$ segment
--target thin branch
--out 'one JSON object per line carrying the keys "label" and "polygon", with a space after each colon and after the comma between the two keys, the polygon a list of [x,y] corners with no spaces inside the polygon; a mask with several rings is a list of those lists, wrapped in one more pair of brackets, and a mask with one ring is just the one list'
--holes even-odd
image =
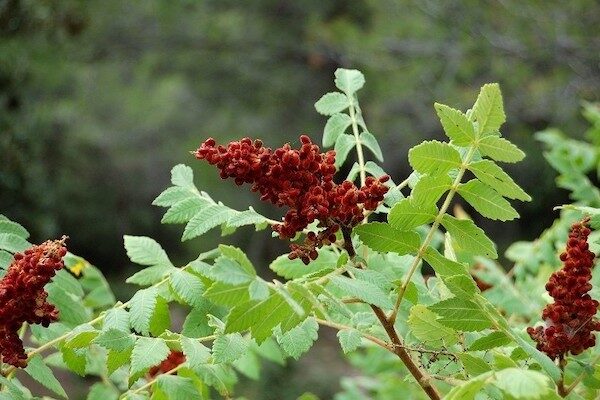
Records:
{"label": "thin branch", "polygon": [[123,394],[120,398],[124,400],[128,398],[129,394],[133,395],[145,390],[152,386],[156,381],[158,376],[165,375],[171,375],[173,374],[183,367],[184,367],[185,364],[179,364],[179,365],[166,372],[163,373],[152,379],[142,386],[135,390],[131,391],[131,390]]}
{"label": "thin branch", "polygon": [[388,343],[374,336],[364,333],[357,329],[350,326],[345,325],[331,321],[315,318],[316,322],[322,325],[330,327],[339,330],[337,331],[348,330],[356,330],[361,336],[370,341],[380,346],[389,351],[391,351],[391,345]]}
{"label": "thin branch", "polygon": [[398,296],[394,308],[388,318],[393,325],[395,321],[404,295],[413,275],[414,274],[422,259],[424,254],[433,238],[456,192],[469,163],[475,152],[476,146],[471,146],[462,163],[455,179],[428,233],[418,251],[403,281],[402,285],[398,291]]}

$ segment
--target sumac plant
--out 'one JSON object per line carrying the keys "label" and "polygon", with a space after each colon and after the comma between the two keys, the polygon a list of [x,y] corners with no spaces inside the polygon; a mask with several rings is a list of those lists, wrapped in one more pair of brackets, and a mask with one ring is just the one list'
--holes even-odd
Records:
{"label": "sumac plant", "polygon": [[[428,140],[409,149],[408,162],[415,172],[396,181],[381,168],[382,149],[367,127],[356,95],[366,82],[360,71],[340,69],[334,74],[337,91],[326,94],[314,104],[319,113],[328,117],[320,147],[315,136],[302,135],[290,144],[264,143],[258,138],[246,138],[222,144],[211,138],[201,138],[190,162],[257,196],[272,205],[274,220],[252,209],[235,210],[195,187],[192,168],[180,164],[172,169],[172,184],[152,202],[165,210],[162,223],[184,225],[182,241],[198,238],[212,229],[220,229],[224,236],[240,228],[269,229],[273,239],[288,242],[290,251],[271,261],[269,268],[280,277],[269,282],[259,276],[243,250],[224,243],[183,265],[175,265],[157,242],[149,237],[124,236],[126,254],[141,269],[126,281],[140,288],[127,303],[117,302],[100,271],[79,257],[67,252],[68,238],[32,245],[23,226],[4,217],[0,218],[0,350],[1,354],[0,399],[39,399],[22,382],[36,380],[62,399],[68,396],[53,371],[64,368],[91,380],[88,400],[236,398],[236,381],[242,376],[257,379],[262,358],[282,364],[289,358],[298,359],[312,347],[322,329],[336,329],[341,349],[358,373],[343,379],[337,399],[597,399],[600,387],[600,355],[594,338],[600,324],[595,318],[600,291],[594,269],[600,219],[600,194],[588,176],[599,164],[600,129],[590,129],[590,143],[571,141],[555,131],[538,134],[549,148],[546,158],[560,172],[559,185],[572,191],[576,204],[560,207],[560,218],[534,242],[518,242],[509,247],[505,258],[514,264],[509,271],[498,263],[496,245],[473,220],[490,219],[499,224],[519,217],[512,204],[532,199],[502,168],[503,163],[519,163],[526,155],[500,133],[505,117],[499,85],[484,84],[472,108],[464,112],[436,102],[434,107],[448,141]],[[171,322],[172,302],[187,313],[182,325]],[[353,151],[356,159],[345,178],[337,173]],[[600,114],[593,106],[586,106],[597,128]],[[302,399],[317,398],[307,392]]]}

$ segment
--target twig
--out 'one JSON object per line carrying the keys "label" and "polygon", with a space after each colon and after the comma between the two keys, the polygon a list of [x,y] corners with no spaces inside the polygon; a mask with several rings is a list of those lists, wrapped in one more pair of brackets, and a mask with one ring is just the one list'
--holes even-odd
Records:
{"label": "twig", "polygon": [[[125,393],[121,396],[121,399],[126,400],[130,394],[131,395],[136,394],[144,390],[145,390],[153,385],[157,379],[158,378],[153,378],[145,384],[137,389],[132,391],[131,390]],[[157,376],[164,375],[171,375],[173,374],[183,367],[184,367],[185,364],[179,364],[179,365],[166,372],[159,375]]]}
{"label": "twig", "polygon": [[388,343],[374,336],[364,333],[357,329],[350,326],[345,325],[331,321],[315,318],[316,322],[322,325],[330,327],[336,329],[340,331],[345,330],[356,330],[361,336],[370,341],[382,347],[387,350],[391,351],[391,345]]}

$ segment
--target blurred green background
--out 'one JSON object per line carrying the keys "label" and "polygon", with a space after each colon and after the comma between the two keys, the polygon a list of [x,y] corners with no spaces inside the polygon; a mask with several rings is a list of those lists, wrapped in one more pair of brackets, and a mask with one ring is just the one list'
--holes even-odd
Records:
{"label": "blurred green background", "polygon": [[[363,70],[368,83],[359,95],[369,129],[379,138],[386,158],[384,168],[399,182],[410,172],[406,155],[409,148],[426,139],[443,137],[432,104],[436,100],[464,110],[473,102],[482,83],[500,82],[509,119],[502,133],[529,154],[523,163],[506,168],[534,199],[530,204],[515,204],[522,218],[509,224],[477,220],[499,244],[501,251],[512,241],[535,238],[555,217],[551,207],[567,202],[566,192],[555,188],[553,173],[532,133],[553,125],[578,138],[587,126],[580,112],[581,101],[600,101],[600,5],[596,0],[548,1],[397,1],[375,0],[347,1],[299,0],[216,1],[152,0],[138,1],[0,0],[0,212],[28,227],[35,242],[67,233],[71,250],[100,267],[117,286],[118,297],[126,299],[133,288],[123,286],[123,278],[133,272],[122,245],[122,234],[152,236],[162,243],[174,260],[185,262],[218,243],[218,232],[181,245],[182,226],[161,226],[161,210],[149,204],[168,185],[170,167],[183,162],[195,168],[197,185],[234,208],[251,206],[276,219],[282,212],[258,203],[257,197],[229,182],[220,182],[217,172],[188,154],[210,135],[224,142],[244,136],[260,137],[272,148],[287,142],[297,143],[299,134],[307,133],[319,141],[326,118],[317,114],[312,105],[324,93],[333,89],[333,73],[338,66]],[[269,262],[288,248],[264,231],[243,230],[224,240],[244,248],[258,267],[266,268]]]}

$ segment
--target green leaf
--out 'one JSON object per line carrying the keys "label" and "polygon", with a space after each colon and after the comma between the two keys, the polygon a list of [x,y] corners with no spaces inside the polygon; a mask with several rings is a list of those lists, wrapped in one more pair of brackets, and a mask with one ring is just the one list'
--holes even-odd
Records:
{"label": "green leaf", "polygon": [[88,324],[77,327],[77,328],[73,330],[71,336],[67,340],[64,346],[74,349],[82,348],[87,347],[92,340],[101,333]]}
{"label": "green leaf", "polygon": [[184,270],[176,269],[170,276],[170,285],[172,289],[177,295],[181,299],[187,304],[191,306],[199,306],[203,303],[202,294],[204,291],[204,286],[200,278]]}
{"label": "green leaf", "polygon": [[204,208],[191,218],[185,227],[184,232],[182,237],[182,241],[192,239],[201,235],[213,228],[220,225],[228,220],[234,212],[234,210],[220,204],[213,204]]}
{"label": "green leaf", "polygon": [[13,260],[13,258],[12,254],[6,251],[2,250],[0,250],[0,270],[4,270],[8,269]]}
{"label": "green leaf", "polygon": [[137,339],[131,355],[130,376],[129,381],[132,385],[137,379],[143,375],[152,367],[159,364],[166,359],[170,352],[169,348],[166,344],[163,339],[146,337],[141,337]]}
{"label": "green leaf", "polygon": [[154,266],[155,265],[167,265],[172,266],[172,265],[166,253],[156,241],[148,237],[136,236],[132,236],[124,235],[124,245],[128,256],[132,262],[142,265]]}
{"label": "green leaf", "polygon": [[215,361],[219,363],[229,363],[241,358],[248,349],[249,341],[245,339],[238,333],[221,335],[214,341],[212,349]]}
{"label": "green leaf", "polygon": [[90,310],[83,305],[80,297],[66,291],[59,287],[56,283],[52,282],[46,287],[48,294],[48,301],[53,304],[58,308],[61,322],[67,324],[74,326],[83,324],[90,320],[91,314]]}
{"label": "green leaf", "polygon": [[359,139],[362,144],[366,146],[380,162],[383,162],[383,155],[381,149],[377,140],[369,131],[364,131],[360,134]]}
{"label": "green leaf", "polygon": [[475,142],[478,136],[476,133],[472,123],[465,114],[460,111],[439,103],[435,103],[434,106],[445,132],[455,145],[465,147]]}
{"label": "green leaf", "polygon": [[107,310],[104,318],[102,330],[114,329],[126,332],[130,332],[130,325],[129,312],[121,308],[114,308]]}
{"label": "green leaf", "polygon": [[324,147],[329,147],[333,146],[339,136],[342,135],[351,124],[351,118],[347,114],[343,113],[338,113],[331,116],[328,120],[325,126],[323,136],[322,142]]}
{"label": "green leaf", "polygon": [[347,96],[341,93],[337,92],[331,92],[322,96],[315,104],[315,108],[320,114],[325,115],[332,115],[340,112],[348,108],[350,104]]}
{"label": "green leaf", "polygon": [[356,143],[354,136],[349,135],[345,134],[341,134],[336,140],[335,144],[334,149],[336,153],[335,161],[335,165],[338,170],[345,161],[349,153],[354,147]]}
{"label": "green leaf", "polygon": [[496,379],[494,385],[503,391],[507,395],[515,399],[544,399],[546,394],[550,391],[549,380],[547,376],[537,371],[514,368],[509,368],[495,372]]}
{"label": "green leaf", "polygon": [[186,377],[170,375],[164,375],[164,374],[157,377],[153,387],[161,391],[166,397],[166,399],[199,399],[201,395],[200,394],[192,379]]}
{"label": "green leaf", "polygon": [[161,223],[165,224],[182,223],[188,222],[192,217],[201,211],[204,207],[208,207],[211,203],[207,200],[197,196],[188,198],[177,203],[170,207],[161,219]]}
{"label": "green leaf", "polygon": [[80,376],[86,376],[86,370],[87,360],[85,352],[80,350],[79,351],[71,348],[66,347],[62,347],[61,350],[62,362],[66,365],[68,369],[74,372]]}
{"label": "green leaf", "polygon": [[144,335],[149,335],[150,321],[154,312],[157,303],[158,291],[155,286],[149,288],[140,290],[136,292],[129,302],[131,326],[138,332]]}
{"label": "green leaf", "polygon": [[455,275],[444,279],[444,282],[448,288],[455,296],[459,297],[468,298],[472,298],[476,294],[480,292],[474,280],[470,276],[462,275]]}
{"label": "green leaf", "polygon": [[482,155],[487,156],[497,161],[504,162],[513,163],[521,161],[525,157],[525,153],[522,151],[515,145],[505,139],[494,136],[489,136],[480,140],[478,148]]}
{"label": "green leaf", "polygon": [[337,88],[346,93],[350,95],[361,89],[364,85],[365,81],[364,75],[360,71],[353,69],[348,69],[338,68],[335,72],[335,79],[334,81]]}
{"label": "green leaf", "polygon": [[394,228],[401,231],[409,231],[419,226],[433,222],[437,213],[435,206],[418,205],[409,199],[403,199],[394,206],[388,215],[388,223]]}
{"label": "green leaf", "polygon": [[212,317],[209,313],[212,309],[212,305],[208,303],[200,308],[193,308],[188,314],[185,319],[182,327],[181,334],[187,337],[197,338],[207,336],[214,333],[215,329],[209,325],[209,317]]}
{"label": "green leaf", "polygon": [[360,238],[363,243],[372,249],[383,253],[392,251],[401,255],[415,253],[417,252],[420,242],[420,238],[416,232],[410,231],[400,231],[385,223],[374,222],[357,226],[354,231]]}
{"label": "green leaf", "polygon": [[442,219],[441,223],[451,236],[458,248],[454,249],[467,252],[474,255],[479,255],[494,259],[498,257],[494,243],[488,238],[483,230],[475,225],[472,220],[464,219],[458,219],[447,214],[445,214]]}
{"label": "green leaf", "polygon": [[306,320],[296,327],[281,335],[277,336],[277,341],[281,346],[285,353],[297,360],[301,357],[300,356],[309,350],[318,337],[318,324],[314,318],[307,318]]}
{"label": "green leaf", "polygon": [[458,356],[468,374],[472,376],[476,376],[487,372],[491,370],[491,368],[489,364],[481,358],[470,354],[464,353],[459,353]]}
{"label": "green leaf", "polygon": [[211,353],[209,349],[198,341],[188,337],[182,336],[181,341],[182,350],[186,358],[186,363],[192,370],[196,370],[198,368],[202,365],[207,363],[211,357]]}
{"label": "green leaf", "polygon": [[335,276],[330,279],[330,285],[336,288],[343,293],[351,297],[356,297],[364,301],[369,304],[371,304],[388,309],[394,307],[387,293],[377,286],[370,282],[353,279],[343,276]]}
{"label": "green leaf", "polygon": [[277,257],[269,266],[270,269],[279,275],[287,279],[297,279],[297,278],[324,270],[334,269],[338,258],[338,256],[330,250],[326,249],[318,249],[318,258],[306,265],[299,259],[290,260],[287,254]]}
{"label": "green leaf", "polygon": [[460,153],[448,144],[437,141],[426,141],[414,147],[409,152],[409,162],[413,169],[418,172],[424,174],[438,175],[447,173],[451,169],[459,167],[462,163]]}
{"label": "green leaf", "polygon": [[270,292],[269,287],[267,283],[261,279],[258,278],[251,282],[248,288],[248,292],[250,296],[250,299],[255,300],[263,300],[269,297]]}
{"label": "green leaf", "polygon": [[549,358],[546,354],[541,352],[517,334],[508,329],[503,331],[513,340],[532,358],[542,366],[542,367],[547,373],[554,381],[558,381],[560,379],[561,373],[559,369],[556,365],[553,360]]}
{"label": "green leaf", "polygon": [[228,306],[234,306],[238,304],[244,303],[250,300],[248,285],[243,285],[233,286],[220,282],[215,282],[204,292],[204,297],[217,304]]}
{"label": "green leaf", "polygon": [[56,394],[66,399],[68,397],[60,383],[56,378],[50,368],[45,364],[40,355],[35,355],[28,361],[28,365],[24,370],[30,376],[38,382]]}
{"label": "green leaf", "polygon": [[32,246],[29,242],[22,237],[16,234],[10,233],[0,233],[0,250],[5,250],[11,253],[23,252],[27,249]]}
{"label": "green leaf", "polygon": [[152,285],[161,281],[171,272],[174,270],[176,270],[174,266],[164,265],[155,265],[141,270],[137,272],[133,275],[126,279],[126,283],[134,284],[144,286]]}
{"label": "green leaf", "polygon": [[477,99],[473,107],[473,114],[478,125],[478,131],[483,134],[494,131],[497,131],[506,119],[503,107],[503,101],[499,85],[496,82],[491,84],[485,84],[481,89]]}
{"label": "green leaf", "polygon": [[493,187],[500,195],[513,199],[518,199],[524,201],[530,201],[531,197],[520,187],[514,182],[510,176],[491,160],[482,160],[471,163],[468,167],[480,181],[487,185]]}
{"label": "green leaf", "polygon": [[119,393],[114,387],[107,386],[102,383],[95,383],[91,388],[86,399],[87,400],[118,400]]}
{"label": "green leaf", "polygon": [[444,193],[452,187],[452,179],[447,175],[437,175],[433,176],[427,175],[421,177],[412,190],[410,195],[411,201],[418,205],[435,205]]}
{"label": "green leaf", "polygon": [[112,375],[117,369],[126,364],[130,362],[130,359],[132,351],[131,349],[120,352],[109,350],[107,357],[107,371],[109,375]]}
{"label": "green leaf", "polygon": [[58,271],[52,279],[55,284],[63,290],[74,295],[78,297],[83,297],[85,294],[80,281],[71,275],[65,268]]}
{"label": "green leaf", "polygon": [[255,279],[255,272],[250,273],[235,261],[229,258],[219,257],[211,268],[204,274],[214,280],[232,285],[236,285],[244,283],[248,283]]}
{"label": "green leaf", "polygon": [[165,330],[169,329],[171,324],[169,308],[168,303],[162,296],[158,296],[155,308],[149,323],[149,331],[152,336],[160,336]]}
{"label": "green leaf", "polygon": [[477,394],[481,393],[481,389],[485,386],[485,375],[481,375],[476,378],[453,388],[444,398],[446,400],[474,400]]}
{"label": "green leaf", "polygon": [[179,164],[172,168],[171,173],[171,181],[173,185],[182,187],[187,188],[192,190],[196,190],[193,181],[193,172],[190,167],[183,164]]}
{"label": "green leaf", "polygon": [[487,335],[480,338],[476,340],[469,346],[468,351],[483,351],[498,347],[504,346],[511,343],[511,339],[502,332],[498,331],[494,331]]}
{"label": "green leaf", "polygon": [[459,186],[458,191],[462,197],[478,211],[482,215],[491,219],[505,221],[517,218],[519,215],[516,210],[512,207],[508,201],[498,194],[495,190],[479,181],[475,179]]}
{"label": "green leaf", "polygon": [[14,234],[24,239],[28,239],[29,235],[28,231],[21,225],[15,222],[8,220],[0,220],[0,233]]}
{"label": "green leaf", "polygon": [[471,301],[456,297],[441,301],[430,306],[429,309],[440,316],[439,322],[452,328],[463,331],[479,331],[491,327],[491,323],[485,313],[481,311],[478,305]]}
{"label": "green leaf", "polygon": [[223,256],[231,259],[235,261],[250,275],[255,276],[256,272],[254,266],[243,251],[236,247],[227,245],[219,244],[219,250]]}
{"label": "green leaf", "polygon": [[235,228],[247,225],[257,225],[263,224],[267,222],[267,218],[262,215],[258,213],[251,207],[248,208],[250,209],[242,211],[238,211],[232,210],[232,216],[227,220],[226,225],[231,228]]}
{"label": "green leaf", "polygon": [[182,201],[196,196],[196,194],[188,188],[181,187],[177,186],[173,186],[168,188],[161,193],[151,204],[162,207],[170,207]]}
{"label": "green leaf", "polygon": [[108,329],[101,334],[95,338],[93,342],[98,345],[110,350],[114,350],[120,352],[132,347],[135,343],[134,339],[130,333],[121,331],[116,329]]}
{"label": "green leaf", "polygon": [[337,336],[339,340],[342,349],[345,354],[347,354],[357,349],[362,343],[362,336],[358,330],[352,329],[346,329],[338,331]]}
{"label": "green leaf", "polygon": [[267,299],[259,302],[251,301],[235,306],[228,315],[225,330],[226,333],[241,332],[251,328],[253,339],[254,337],[259,344],[271,336],[273,328],[283,321],[289,314],[294,312],[290,306],[279,293],[275,293]]}
{"label": "green leaf", "polygon": [[411,333],[420,341],[425,343],[428,345],[437,347],[444,346],[450,346],[458,342],[458,335],[456,331],[443,325],[437,321],[438,316],[423,305],[419,304],[411,308],[408,320],[408,325],[411,329]]}
{"label": "green leaf", "polygon": [[465,275],[470,276],[468,270],[464,265],[454,261],[448,259],[441,255],[437,250],[432,247],[428,247],[423,255],[423,257],[428,264],[433,268],[438,276],[442,276]]}

